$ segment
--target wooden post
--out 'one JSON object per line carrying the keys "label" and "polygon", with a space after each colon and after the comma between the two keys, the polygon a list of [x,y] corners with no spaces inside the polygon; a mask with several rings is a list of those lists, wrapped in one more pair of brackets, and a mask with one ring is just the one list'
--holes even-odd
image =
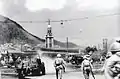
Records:
{"label": "wooden post", "polygon": [[66,39],[67,43],[66,41],[67,45],[67,54],[68,52],[68,36]]}

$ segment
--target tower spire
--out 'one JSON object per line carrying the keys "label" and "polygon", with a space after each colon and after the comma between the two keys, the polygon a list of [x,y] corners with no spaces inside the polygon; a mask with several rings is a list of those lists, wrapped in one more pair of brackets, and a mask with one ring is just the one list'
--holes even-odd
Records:
{"label": "tower spire", "polygon": [[54,38],[52,34],[52,29],[51,24],[50,26],[51,21],[52,20],[48,19],[48,25],[46,38],[46,48],[52,48],[54,44]]}
{"label": "tower spire", "polygon": [[50,19],[48,19],[48,25],[50,25]]}

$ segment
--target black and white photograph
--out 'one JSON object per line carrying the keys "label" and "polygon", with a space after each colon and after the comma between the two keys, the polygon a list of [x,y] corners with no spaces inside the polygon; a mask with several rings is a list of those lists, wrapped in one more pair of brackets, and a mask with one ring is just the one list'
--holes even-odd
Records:
{"label": "black and white photograph", "polygon": [[0,0],[0,79],[120,79],[120,4],[120,0]]}

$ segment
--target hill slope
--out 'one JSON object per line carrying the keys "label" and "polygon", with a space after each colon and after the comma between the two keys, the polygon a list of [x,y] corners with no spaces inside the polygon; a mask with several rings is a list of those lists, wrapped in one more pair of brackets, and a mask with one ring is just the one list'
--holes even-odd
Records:
{"label": "hill slope", "polygon": [[[23,28],[23,27],[19,25],[19,24],[12,20],[8,18],[1,16],[0,17],[0,44],[9,43],[18,43],[16,44],[24,43],[33,44],[31,45],[44,44],[45,42],[45,40],[40,38],[36,36],[31,34],[24,29]],[[57,45],[61,47],[66,47],[66,44],[56,40],[54,40],[56,46]],[[72,43],[69,43],[69,47],[75,47],[78,46]]]}

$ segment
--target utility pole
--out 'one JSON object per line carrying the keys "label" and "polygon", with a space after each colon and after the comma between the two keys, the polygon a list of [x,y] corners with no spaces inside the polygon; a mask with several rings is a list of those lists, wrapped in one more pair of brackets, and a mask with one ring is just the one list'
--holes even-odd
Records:
{"label": "utility pole", "polygon": [[98,44],[98,50],[100,50],[100,44]]}
{"label": "utility pole", "polygon": [[22,47],[22,41],[21,44],[21,53],[23,51],[22,49],[23,45]]}
{"label": "utility pole", "polygon": [[67,48],[67,54],[68,52],[68,36],[66,39],[66,43],[67,45],[66,44]]}
{"label": "utility pole", "polygon": [[48,25],[50,25],[50,19],[48,19]]}
{"label": "utility pole", "polygon": [[107,46],[108,39],[106,38],[104,39],[103,40],[103,49],[105,50],[105,54],[107,54],[108,50],[108,44]]}

